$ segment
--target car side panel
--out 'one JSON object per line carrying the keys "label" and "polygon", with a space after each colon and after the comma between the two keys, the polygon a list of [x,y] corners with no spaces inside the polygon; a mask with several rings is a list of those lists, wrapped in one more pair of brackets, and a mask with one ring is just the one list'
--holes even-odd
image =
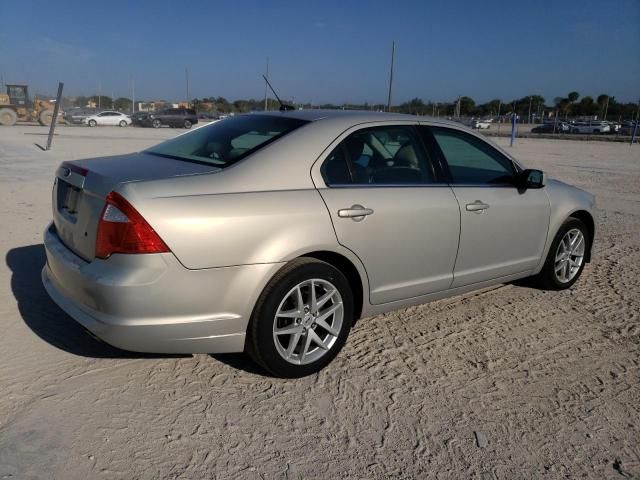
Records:
{"label": "car side panel", "polygon": [[281,262],[313,250],[333,250],[337,243],[331,220],[319,194],[315,189],[286,191],[251,192],[171,197],[144,197],[134,184],[128,184],[122,192],[157,232],[184,266],[190,269],[197,269],[238,265]]}

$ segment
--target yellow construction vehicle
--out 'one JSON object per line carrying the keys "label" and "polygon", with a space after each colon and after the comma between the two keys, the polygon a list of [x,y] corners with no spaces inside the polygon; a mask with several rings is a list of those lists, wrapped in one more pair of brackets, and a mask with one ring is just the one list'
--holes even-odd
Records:
{"label": "yellow construction vehicle", "polygon": [[0,92],[0,125],[7,126],[14,125],[17,121],[30,122],[39,122],[42,126],[47,126],[51,124],[53,116],[53,102],[42,100],[38,100],[30,101],[28,93],[28,87],[25,85],[6,85],[6,94]]}

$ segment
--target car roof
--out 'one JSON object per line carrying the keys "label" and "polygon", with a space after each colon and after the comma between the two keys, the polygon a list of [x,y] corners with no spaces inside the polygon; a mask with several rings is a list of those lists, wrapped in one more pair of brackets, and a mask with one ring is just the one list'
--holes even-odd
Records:
{"label": "car roof", "polygon": [[339,110],[317,109],[311,109],[307,110],[268,111],[258,112],[251,112],[255,115],[261,115],[280,116],[286,118],[291,118],[314,122],[322,120],[324,122],[333,120],[342,123],[346,121],[354,124],[373,122],[396,121],[417,121],[439,123],[457,126],[461,125],[458,123],[434,117],[395,113],[391,112],[384,112],[357,110]]}

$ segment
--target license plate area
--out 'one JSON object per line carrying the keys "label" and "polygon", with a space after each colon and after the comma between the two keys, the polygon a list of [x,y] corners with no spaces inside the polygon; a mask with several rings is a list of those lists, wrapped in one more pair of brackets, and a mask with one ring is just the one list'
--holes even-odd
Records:
{"label": "license plate area", "polygon": [[77,209],[82,190],[79,188],[58,178],[57,181],[57,208],[60,214],[74,223],[77,215]]}

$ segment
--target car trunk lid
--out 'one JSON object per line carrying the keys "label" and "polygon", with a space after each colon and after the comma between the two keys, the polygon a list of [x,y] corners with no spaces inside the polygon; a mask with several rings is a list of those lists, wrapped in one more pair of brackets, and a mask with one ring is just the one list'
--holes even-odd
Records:
{"label": "car trunk lid", "polygon": [[61,164],[57,171],[52,195],[53,219],[58,236],[67,247],[85,260],[90,261],[95,257],[96,236],[99,219],[105,204],[106,196],[120,185],[124,183],[163,179],[188,175],[212,173],[220,169],[209,165],[180,161],[142,152],[120,156],[80,160]]}

